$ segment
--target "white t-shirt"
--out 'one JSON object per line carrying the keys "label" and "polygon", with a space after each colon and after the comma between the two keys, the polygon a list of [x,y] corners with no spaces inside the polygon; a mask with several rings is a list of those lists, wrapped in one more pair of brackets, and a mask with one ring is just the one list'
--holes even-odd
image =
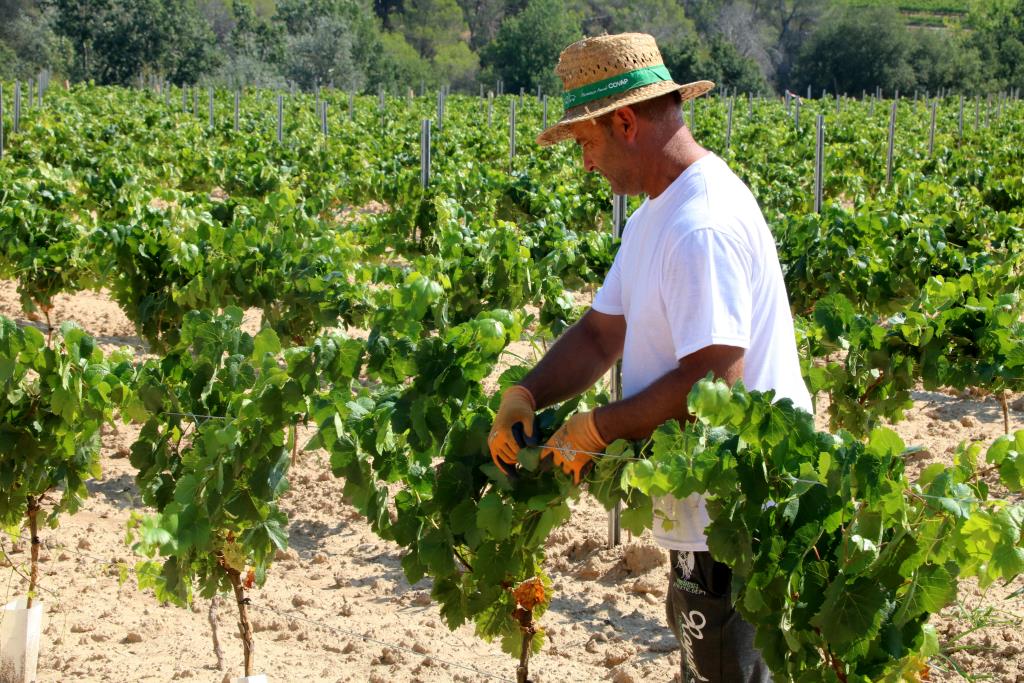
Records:
{"label": "white t-shirt", "polygon": [[[725,345],[745,348],[743,381],[748,390],[776,390],[776,400],[789,397],[796,406],[811,411],[811,400],[801,375],[793,323],[775,243],[752,193],[718,156],[709,154],[691,165],[657,198],[648,198],[627,221],[621,246],[592,306],[599,313],[624,316],[627,324],[622,363],[623,397],[633,396],[679,365],[678,360],[709,345]],[[695,494],[683,500],[668,496],[655,500],[654,538],[669,550],[707,551],[704,529],[709,521],[702,497]],[[673,520],[672,529],[665,528],[664,519]]]}

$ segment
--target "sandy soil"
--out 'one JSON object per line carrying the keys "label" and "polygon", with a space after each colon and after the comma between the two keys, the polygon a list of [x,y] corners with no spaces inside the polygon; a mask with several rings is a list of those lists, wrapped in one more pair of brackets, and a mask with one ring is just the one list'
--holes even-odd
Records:
{"label": "sandy soil", "polygon": [[[356,511],[342,502],[341,483],[332,476],[323,453],[303,453],[283,505],[290,517],[290,549],[280,556],[264,589],[252,592],[252,613],[256,629],[256,668],[275,682],[324,681],[417,682],[515,680],[514,662],[495,645],[479,641],[468,626],[450,633],[430,600],[428,582],[409,585],[401,572],[399,548],[374,536]],[[223,600],[214,612],[226,667],[218,671],[211,643],[210,603],[199,601],[191,611],[159,604],[150,592],[119,581],[117,563],[135,561],[124,542],[125,522],[140,503],[126,451],[135,436],[131,426],[120,426],[105,435],[102,479],[90,483],[91,498],[80,512],[44,534],[41,588],[47,612],[38,683],[61,681],[110,682],[189,680],[220,683],[240,674],[242,658],[233,605]],[[665,556],[646,536],[607,550],[607,515],[591,498],[583,496],[568,524],[551,535],[548,562],[555,589],[551,609],[542,619],[550,641],[530,665],[535,682],[617,681],[672,681],[679,665],[678,648],[664,622]],[[963,670],[981,680],[1024,683],[1023,603],[1005,598],[1019,586],[990,588],[985,595],[969,584],[961,593],[961,606],[934,619],[945,642],[963,647],[952,657]],[[921,392],[917,393],[915,408],[897,430],[906,440],[928,448],[910,465],[916,469],[935,461],[950,462],[957,442],[969,438],[989,441],[1002,432],[1002,417],[994,399]],[[57,297],[53,322],[75,319],[107,348],[130,343],[145,352],[119,308],[101,292]],[[0,577],[9,598],[24,590],[27,544],[0,534],[0,542],[15,566],[0,556]],[[14,284],[0,281],[0,313],[27,322],[20,311]],[[934,671],[936,680],[962,680],[956,673]],[[1021,412],[1013,412],[1011,428],[1024,428]],[[531,350],[521,343],[515,351],[526,356]]]}

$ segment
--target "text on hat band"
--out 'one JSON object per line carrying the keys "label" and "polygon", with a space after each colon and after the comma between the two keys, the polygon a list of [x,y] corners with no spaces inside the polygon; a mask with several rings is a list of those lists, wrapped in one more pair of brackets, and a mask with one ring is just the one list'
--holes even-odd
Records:
{"label": "text on hat band", "polygon": [[565,108],[575,107],[597,99],[606,97],[640,87],[659,82],[672,80],[668,70],[663,64],[652,67],[647,67],[628,72],[567,91],[563,94],[563,101]]}

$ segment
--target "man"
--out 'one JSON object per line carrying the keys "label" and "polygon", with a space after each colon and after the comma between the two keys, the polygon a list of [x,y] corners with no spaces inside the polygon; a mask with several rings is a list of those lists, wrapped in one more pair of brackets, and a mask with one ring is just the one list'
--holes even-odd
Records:
{"label": "man", "polygon": [[[801,377],[792,319],[774,242],[752,193],[721,159],[697,144],[684,124],[680,104],[713,88],[707,80],[680,86],[672,81],[651,35],[625,34],[582,40],[563,50],[556,71],[564,82],[566,111],[561,120],[538,137],[541,146],[572,138],[581,148],[585,170],[602,172],[615,192],[648,197],[627,222],[621,247],[591,309],[557,341],[523,381],[505,392],[489,438],[490,451],[498,466],[514,465],[522,436],[532,436],[534,411],[585,391],[622,357],[623,399],[593,411],[576,414],[543,446],[542,457],[549,457],[578,484],[595,455],[616,439],[643,439],[668,419],[687,420],[686,398],[693,384],[710,372],[732,383],[741,378],[748,389],[773,390],[809,411],[811,401]],[[732,608],[729,568],[711,559],[703,531],[709,520],[700,496],[656,500],[655,539],[670,552],[671,569],[667,605],[668,622],[682,645],[682,681],[735,683],[771,681],[769,672],[753,643],[754,629]]]}

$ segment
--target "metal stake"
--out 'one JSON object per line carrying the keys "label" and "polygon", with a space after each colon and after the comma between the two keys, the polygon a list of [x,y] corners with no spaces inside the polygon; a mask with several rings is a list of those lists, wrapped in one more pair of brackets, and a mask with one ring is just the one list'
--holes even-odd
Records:
{"label": "metal stake", "polygon": [[964,119],[964,97],[961,93],[959,102],[958,121],[958,140],[962,141],[963,137]]}
{"label": "metal stake", "polygon": [[819,114],[816,118],[816,136],[815,159],[814,182],[814,211],[819,214],[821,213],[823,198],[823,178],[824,156],[824,116]]}
{"label": "metal stake", "polygon": [[931,104],[930,129],[928,151],[928,156],[932,158],[934,151],[935,136],[936,128],[937,101],[933,101]]}
{"label": "metal stake", "polygon": [[420,145],[421,143],[421,174],[420,179],[422,188],[427,188],[430,183],[431,161],[431,121],[428,119],[424,119],[421,124]]}
{"label": "metal stake", "polygon": [[516,154],[516,101],[514,97],[510,101],[509,137],[510,163],[510,170]]}
{"label": "metal stake", "polygon": [[[612,230],[614,238],[620,238],[626,221],[627,205],[627,196],[614,194],[612,204]],[[608,547],[613,548],[621,543],[621,503],[619,502],[609,511],[608,528]],[[610,371],[609,382],[612,401],[618,401],[622,399],[621,375],[621,361],[617,361]]]}
{"label": "metal stake", "polygon": [[734,98],[730,98],[728,103],[727,114],[726,134],[725,141],[725,149],[729,151],[731,144],[731,140],[733,120]]}
{"label": "metal stake", "polygon": [[894,143],[896,126],[897,106],[897,101],[894,100],[891,106],[891,110],[888,137],[887,160],[887,165],[886,184],[891,186],[893,174],[893,165]]}
{"label": "metal stake", "polygon": [[21,85],[20,81],[16,80],[15,83],[13,120],[13,133],[17,135],[20,131],[21,99]]}
{"label": "metal stake", "polygon": [[283,96],[278,94],[277,99],[277,130],[276,128],[277,142],[280,143],[283,141]]}

